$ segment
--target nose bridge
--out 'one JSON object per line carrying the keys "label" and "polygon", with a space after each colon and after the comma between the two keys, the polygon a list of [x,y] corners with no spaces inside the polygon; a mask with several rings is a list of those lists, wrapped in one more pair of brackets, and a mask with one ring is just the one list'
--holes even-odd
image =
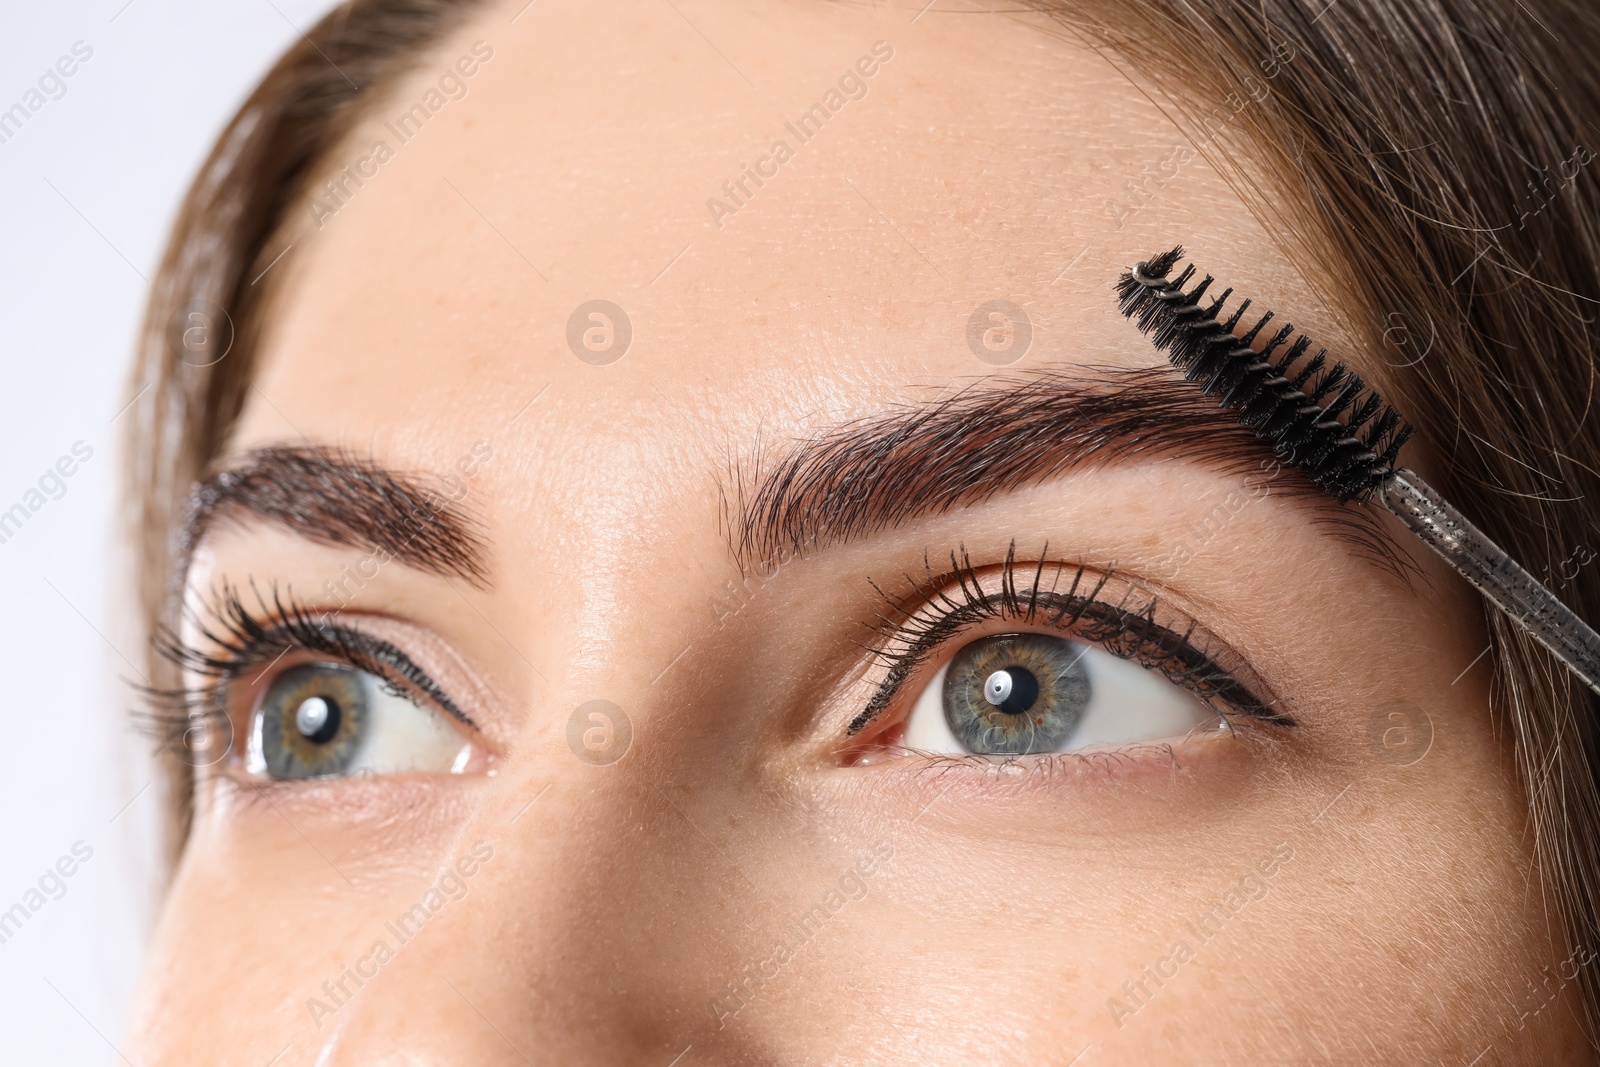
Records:
{"label": "nose bridge", "polygon": [[[718,1032],[707,1006],[709,975],[737,974],[750,952],[742,937],[756,926],[751,885],[735,864],[742,847],[716,826],[717,813],[738,809],[737,788],[705,749],[719,746],[691,723],[708,718],[685,678],[705,654],[706,589],[694,570],[659,563],[682,545],[640,536],[639,527],[686,531],[702,521],[707,502],[696,495],[661,496],[635,477],[600,480],[580,497],[553,505],[566,527],[583,529],[584,567],[558,560],[563,575],[514,574],[507,583],[563,581],[582,568],[584,579],[564,585],[565,618],[501,622],[505,638],[549,675],[499,777],[490,781],[451,845],[394,915],[379,915],[391,951],[362,965],[367,973],[323,1032],[317,1067],[380,1063],[669,1063],[690,1044],[742,1055],[740,1039]],[[650,611],[628,610],[639,571],[687,577],[653,586]],[[607,562],[623,556],[632,562],[626,571]]]}

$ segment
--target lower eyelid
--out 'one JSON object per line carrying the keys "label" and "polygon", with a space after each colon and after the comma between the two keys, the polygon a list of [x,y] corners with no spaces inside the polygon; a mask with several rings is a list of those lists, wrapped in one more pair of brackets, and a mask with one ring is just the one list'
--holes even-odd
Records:
{"label": "lower eyelid", "polygon": [[990,795],[992,789],[1026,791],[1041,786],[1060,786],[1074,789],[1124,786],[1131,780],[1169,782],[1175,774],[1195,773],[1205,767],[1219,766],[1217,761],[1237,749],[1225,735],[1146,741],[1116,748],[1003,756],[965,753],[935,754],[895,748],[863,750],[847,761],[846,767],[894,773],[959,806],[964,787],[977,790],[977,795]]}

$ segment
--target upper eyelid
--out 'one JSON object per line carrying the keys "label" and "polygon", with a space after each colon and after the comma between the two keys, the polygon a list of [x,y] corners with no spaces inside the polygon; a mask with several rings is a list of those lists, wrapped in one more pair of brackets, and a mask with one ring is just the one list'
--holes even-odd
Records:
{"label": "upper eyelid", "polygon": [[[403,681],[413,688],[420,689],[426,697],[462,723],[477,729],[477,723],[464,711],[457,706],[454,701],[430,675],[398,646],[386,640],[364,632],[357,627],[348,627],[335,624],[332,628],[366,646],[363,650],[378,660],[378,664],[399,672]],[[382,671],[368,671],[378,675],[386,684],[389,680]],[[368,669],[358,664],[350,664],[360,669]]]}
{"label": "upper eyelid", "polygon": [[243,646],[265,646],[280,649],[272,660],[258,660],[268,667],[294,648],[337,656],[359,669],[374,673],[388,684],[391,672],[458,721],[476,730],[482,729],[417,662],[394,643],[351,624],[329,621],[329,612],[319,617],[296,601],[292,592],[273,587],[269,599],[251,582],[251,587],[261,611],[257,613],[246,608],[236,589],[226,584],[204,603],[203,615],[190,611],[185,612],[201,637],[214,648],[227,650],[229,658],[219,659],[211,652],[198,649],[186,639],[170,632],[157,637],[158,652],[179,666],[218,678],[217,687],[238,681],[243,662],[237,653]]}

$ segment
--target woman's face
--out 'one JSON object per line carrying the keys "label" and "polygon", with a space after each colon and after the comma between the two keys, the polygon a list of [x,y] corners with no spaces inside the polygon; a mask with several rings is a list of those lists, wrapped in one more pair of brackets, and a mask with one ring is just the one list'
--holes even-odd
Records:
{"label": "woman's face", "polygon": [[[1479,609],[1459,584],[1414,551],[1409,580],[1385,565],[1384,530],[1348,521],[1189,395],[1116,308],[1111,286],[1128,263],[1183,242],[1199,262],[1384,378],[1382,353],[1354,351],[1348,324],[1157,106],[1112,65],[1024,16],[817,4],[514,3],[488,10],[388,95],[342,149],[266,280],[277,292],[259,368],[199,531],[184,639],[214,663],[189,683],[219,690],[232,744],[201,772],[194,829],[165,912],[131,1057],[140,1064],[801,1063],[1524,1062],[1575,1041],[1575,962],[1552,948],[1514,778],[1490,723]],[[1293,48],[1261,62],[1215,115],[1218,148]]]}

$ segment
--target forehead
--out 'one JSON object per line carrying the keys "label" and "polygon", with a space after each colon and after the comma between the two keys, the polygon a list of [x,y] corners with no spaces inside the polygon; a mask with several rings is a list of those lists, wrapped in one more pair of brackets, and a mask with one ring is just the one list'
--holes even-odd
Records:
{"label": "forehead", "polygon": [[538,443],[532,463],[548,488],[599,469],[644,488],[673,486],[686,470],[718,468],[756,439],[782,439],[986,375],[1070,364],[1154,363],[1159,357],[1116,315],[1110,285],[1129,262],[1179,243],[1246,292],[1268,287],[1308,327],[1319,326],[1315,299],[1243,204],[1149,97],[1112,64],[1032,16],[802,2],[647,4],[546,2],[490,8],[393,89],[330,161],[330,180],[301,213],[256,382],[234,448],[308,436],[367,448],[389,460],[444,468],[475,438]]}

